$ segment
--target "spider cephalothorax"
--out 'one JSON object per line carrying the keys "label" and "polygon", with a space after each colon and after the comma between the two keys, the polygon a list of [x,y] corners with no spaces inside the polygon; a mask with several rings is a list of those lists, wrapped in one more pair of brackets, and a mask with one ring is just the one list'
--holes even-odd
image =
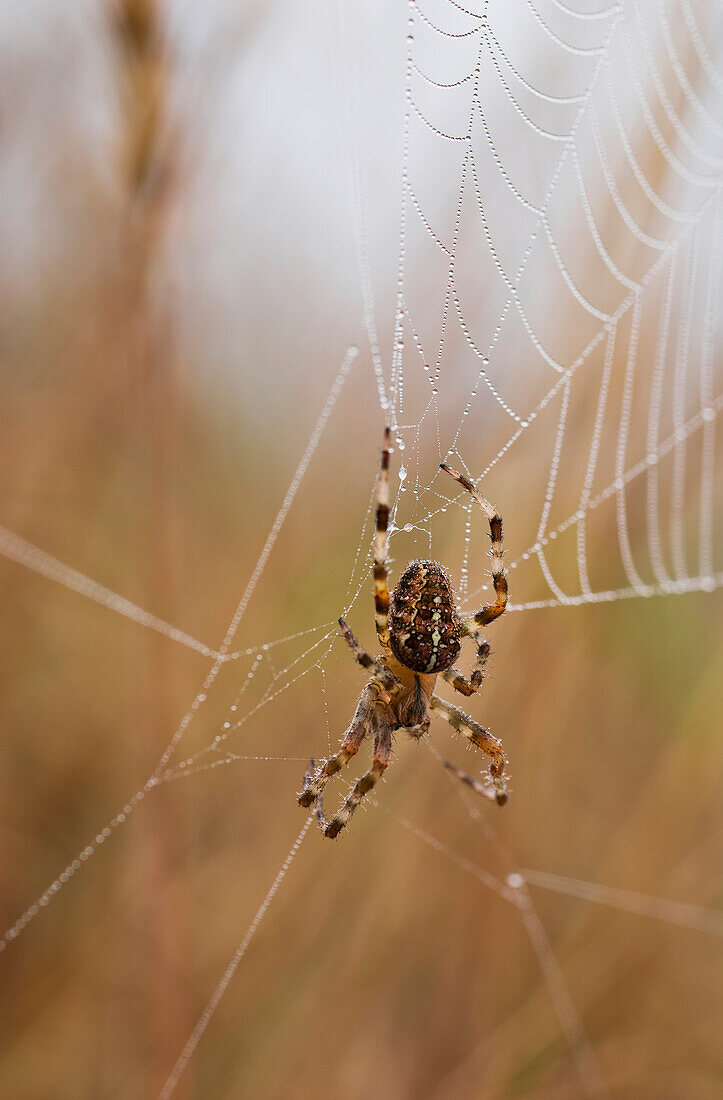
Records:
{"label": "spider cephalothorax", "polygon": [[407,669],[424,674],[439,673],[451,667],[460,652],[461,625],[455,604],[451,581],[447,570],[435,561],[417,560],[410,563],[403,572],[391,596],[389,611],[389,640],[391,652]]}
{"label": "spider cephalothorax", "polygon": [[[478,631],[505,612],[507,600],[507,581],[502,558],[502,522],[499,514],[466,477],[444,464],[440,467],[454,478],[471,494],[489,520],[492,545],[492,579],[496,599],[468,618],[460,619],[449,574],[441,564],[424,560],[413,561],[404,570],[390,598],[388,587],[388,547],[390,430],[386,428],[377,498],[374,576],[375,622],[382,653],[375,658],[362,649],[344,620],[339,620],[342,633],[359,664],[372,672],[338,751],[315,769],[313,759],[304,777],[298,803],[313,808],[325,836],[336,837],[390,763],[393,733],[402,728],[418,740],[428,731],[432,709],[491,757],[491,788],[449,766],[453,772],[501,805],[508,799],[504,771],[506,759],[500,742],[470,717],[433,693],[438,674],[466,697],[479,690],[490,646]],[[323,813],[322,796],[327,783],[357,752],[367,734],[374,738],[373,766],[356,782],[334,817],[328,822]],[[471,637],[477,645],[477,665],[468,680],[453,667],[464,637]]]}

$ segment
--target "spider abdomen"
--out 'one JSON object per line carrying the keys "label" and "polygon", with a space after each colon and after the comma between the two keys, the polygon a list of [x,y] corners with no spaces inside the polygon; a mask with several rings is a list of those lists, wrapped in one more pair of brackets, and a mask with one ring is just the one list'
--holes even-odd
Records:
{"label": "spider abdomen", "polygon": [[444,567],[434,561],[418,560],[410,563],[402,574],[391,596],[389,617],[390,645],[393,654],[406,668],[419,673],[439,673],[451,667],[460,652],[460,621],[457,613],[451,581]]}

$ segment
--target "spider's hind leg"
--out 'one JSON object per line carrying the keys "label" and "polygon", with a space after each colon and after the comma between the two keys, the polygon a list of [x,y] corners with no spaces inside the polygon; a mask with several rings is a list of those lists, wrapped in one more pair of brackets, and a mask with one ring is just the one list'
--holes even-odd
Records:
{"label": "spider's hind leg", "polygon": [[431,708],[447,721],[456,730],[468,738],[474,744],[492,758],[490,773],[497,805],[503,805],[507,802],[508,794],[504,771],[506,763],[506,757],[500,741],[487,730],[458,708],[433,695],[430,704]]}
{"label": "spider's hind leg", "polygon": [[[356,783],[333,818],[322,827],[326,837],[333,839],[345,828],[353,814],[364,798],[373,788],[378,780],[384,773],[391,759],[392,739],[391,726],[387,723],[380,723],[375,734],[372,767]],[[316,815],[322,825],[323,813],[320,804]]]}
{"label": "spider's hind leg", "polygon": [[442,761],[444,767],[458,780],[469,787],[479,795],[494,802],[498,800],[494,788],[483,783],[448,761]]}
{"label": "spider's hind leg", "polygon": [[317,798],[321,796],[328,781],[343,768],[358,751],[369,727],[376,698],[368,685],[362,692],[355,714],[337,752],[324,761],[312,776],[308,767],[298,798],[299,805],[310,808]]}
{"label": "spider's hind leg", "polygon": [[[323,833],[326,829],[327,823],[323,810],[323,804],[322,795],[319,794],[314,797],[312,810]],[[309,786],[310,787],[316,763],[315,759],[311,757],[302,781],[302,795]]]}

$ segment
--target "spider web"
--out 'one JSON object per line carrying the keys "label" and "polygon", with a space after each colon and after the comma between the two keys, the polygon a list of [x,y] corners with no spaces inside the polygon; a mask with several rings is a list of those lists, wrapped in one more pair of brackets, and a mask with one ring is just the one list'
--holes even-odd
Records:
{"label": "spider web", "polygon": [[[363,96],[354,46],[360,32],[354,11],[338,8],[336,34],[367,354],[347,349],[224,637],[217,647],[203,643],[7,530],[0,528],[0,552],[14,561],[186,647],[212,663],[150,776],[7,929],[0,950],[10,945],[148,797],[165,784],[247,761],[297,760],[301,768],[307,758],[243,753],[242,728],[280,696],[315,678],[322,698],[340,659],[336,622],[327,622],[249,647],[235,648],[235,638],[351,372],[371,366],[381,415],[393,428],[400,474],[391,526],[391,552],[398,562],[444,545],[466,613],[478,608],[489,585],[479,585],[477,517],[466,494],[453,494],[435,470],[440,460],[454,458],[506,513],[515,501],[514,541],[509,560],[513,612],[715,590],[723,581],[716,557],[715,432],[722,401],[719,346],[723,141],[719,104],[723,81],[697,9],[687,0],[670,5],[632,1],[578,10],[561,2],[463,5],[451,0],[408,0],[407,13],[398,268],[392,325],[375,297],[366,158],[362,140]],[[419,825],[384,809],[421,842],[518,910],[587,1096],[606,1095],[607,1084],[528,887],[557,892],[705,933],[723,935],[723,915],[718,911],[522,867],[504,846],[475,800],[453,784],[474,823],[497,854],[505,873],[494,875]],[[162,1096],[173,1093],[311,827],[306,818],[169,1076]],[[184,739],[228,667],[239,686],[212,738],[187,751]],[[349,573],[343,614],[368,599],[373,505],[372,484],[368,507]],[[681,38],[696,64],[685,66]]]}

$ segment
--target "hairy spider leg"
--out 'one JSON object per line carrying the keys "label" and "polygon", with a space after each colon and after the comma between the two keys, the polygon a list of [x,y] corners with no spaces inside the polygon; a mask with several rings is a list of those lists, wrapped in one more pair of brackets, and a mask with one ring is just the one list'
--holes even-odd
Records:
{"label": "hairy spider leg", "polygon": [[485,626],[503,614],[507,606],[508,588],[503,559],[503,533],[501,516],[494,506],[481,495],[469,479],[443,462],[439,467],[460,483],[472,496],[482,509],[490,524],[490,534],[492,545],[491,558],[492,556],[491,571],[496,598],[494,602],[483,607],[476,613],[463,621],[461,629],[464,634],[473,634],[476,628]]}
{"label": "hairy spider leg", "polygon": [[373,657],[361,647],[350,628],[342,617],[338,621],[343,636],[350,648],[356,661],[365,669],[373,670],[377,678],[383,686],[392,689],[398,687],[400,682],[396,676],[383,665],[381,661]]}
{"label": "hairy spider leg", "polygon": [[[345,827],[360,804],[386,770],[391,759],[392,741],[391,724],[379,720],[375,734],[373,758],[371,767],[355,784],[334,817],[325,825],[324,832],[327,838],[336,838]],[[320,807],[320,813],[324,816]]]}
{"label": "hairy spider leg", "polygon": [[389,639],[388,617],[389,611],[388,566],[388,529],[390,496],[389,487],[389,466],[391,447],[391,433],[388,426],[385,430],[377,492],[376,527],[374,546],[374,563],[373,570],[376,632],[383,649],[388,649]]}
{"label": "hairy spider leg", "polygon": [[[327,822],[324,815],[322,794],[317,794],[313,800],[313,807],[312,811],[316,818],[322,832],[325,832]],[[308,786],[311,782],[315,767],[316,762],[313,756],[309,762],[303,778],[302,789]]]}
{"label": "hairy spider leg", "polygon": [[421,722],[413,726],[401,727],[409,736],[418,741],[428,733],[431,722],[432,721],[428,713]]}
{"label": "hairy spider leg", "polygon": [[479,795],[494,802],[497,801],[495,793],[492,789],[448,761],[443,761],[443,766],[458,780],[468,786]]}
{"label": "hairy spider leg", "polygon": [[453,686],[456,691],[468,697],[476,693],[482,685],[485,667],[490,651],[490,644],[484,639],[480,639],[475,633],[474,638],[478,642],[477,657],[474,669],[468,681],[456,668],[449,668],[441,673],[442,677]]}
{"label": "hairy spider leg", "polygon": [[506,759],[501,743],[487,730],[458,708],[433,695],[430,702],[431,708],[447,721],[456,731],[464,735],[474,744],[492,758],[490,772],[495,791],[495,799],[499,805],[504,805],[508,798],[504,770]]}
{"label": "hairy spider leg", "polygon": [[362,692],[354,715],[338,751],[322,763],[313,776],[306,774],[298,798],[299,805],[309,807],[323,791],[328,781],[344,767],[358,751],[369,727],[369,715],[376,702],[371,686],[367,685]]}

